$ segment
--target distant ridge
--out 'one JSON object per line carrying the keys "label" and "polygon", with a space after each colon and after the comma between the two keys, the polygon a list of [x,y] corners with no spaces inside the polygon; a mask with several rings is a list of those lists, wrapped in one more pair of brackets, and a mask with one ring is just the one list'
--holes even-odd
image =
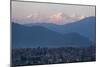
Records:
{"label": "distant ridge", "polygon": [[30,26],[32,27],[28,26],[21,25],[14,23],[12,23],[12,45],[13,43],[12,47],[15,48],[24,48],[28,47],[26,48],[31,47],[29,48],[36,47],[40,47],[38,46],[43,47],[68,47],[66,46],[75,47],[87,47],[93,45],[94,45],[94,43],[86,37],[83,36],[78,33],[74,32],[71,32],[67,34],[62,34],[55,31],[53,31],[47,28],[40,26]]}
{"label": "distant ridge", "polygon": [[96,17],[94,16],[90,16],[92,17],[88,17],[76,22],[71,23],[62,25],[60,25],[49,23],[43,22],[45,23],[38,23],[28,24],[24,26],[41,26],[49,29],[50,30],[55,31],[59,33],[64,34],[68,33],[73,32],[79,33],[81,35],[87,37],[91,40],[95,42],[96,28]]}

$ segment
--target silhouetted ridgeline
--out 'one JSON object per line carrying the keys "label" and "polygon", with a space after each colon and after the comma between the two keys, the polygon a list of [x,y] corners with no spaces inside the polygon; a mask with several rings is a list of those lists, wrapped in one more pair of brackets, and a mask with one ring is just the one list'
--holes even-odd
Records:
{"label": "silhouetted ridgeline", "polygon": [[62,25],[58,25],[50,23],[45,23],[47,22],[42,23],[44,22],[40,23],[35,23],[31,24],[33,23],[29,24],[24,25],[26,26],[41,26],[53,31],[55,31],[62,34],[65,34],[73,32],[79,33],[79,34],[88,38],[93,41],[95,41],[95,35],[96,31],[95,33],[96,29],[96,17],[94,16],[90,16],[92,17],[87,17],[81,20],[71,23]]}
{"label": "silhouetted ridgeline", "polygon": [[[12,43],[13,48],[25,48],[25,47],[27,48],[34,47],[32,48],[40,46],[43,47],[64,47],[68,46],[77,47],[87,47],[91,45],[95,44],[95,20],[94,22],[93,18],[96,19],[93,17],[91,17],[92,19],[90,23],[89,18],[83,20],[88,22],[82,22],[82,20],[79,22],[71,24],[65,25],[63,25],[64,29],[60,28],[63,30],[66,30],[66,32],[67,30],[66,34],[62,34],[55,29],[53,30],[47,28],[43,26],[38,25],[32,26],[27,26],[14,23],[12,23]],[[87,37],[85,37],[89,35],[90,37],[90,34],[92,38]],[[84,34],[84,32],[86,36],[80,34]],[[67,31],[69,31],[70,29],[70,32]],[[93,41],[90,40],[92,39]],[[54,31],[55,30],[57,31]],[[78,32],[79,31],[81,32]],[[92,32],[89,32],[90,31]]]}

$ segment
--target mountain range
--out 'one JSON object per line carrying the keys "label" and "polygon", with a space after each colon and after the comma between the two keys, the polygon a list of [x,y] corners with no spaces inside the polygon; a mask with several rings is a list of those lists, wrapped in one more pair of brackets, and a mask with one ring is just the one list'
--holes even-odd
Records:
{"label": "mountain range", "polygon": [[28,24],[25,26],[42,26],[49,29],[53,31],[55,31],[59,33],[64,34],[68,33],[73,32],[79,33],[81,35],[89,38],[90,40],[95,41],[96,29],[95,25],[96,27],[96,17],[92,16],[90,17],[88,17],[79,21],[78,21],[71,23],[62,25],[58,25],[50,23],[38,23]]}
{"label": "mountain range", "polygon": [[15,48],[31,47],[40,47],[38,46],[43,47],[63,47],[67,46],[76,47],[87,47],[92,45],[95,44],[95,27],[96,21],[95,17],[89,17],[87,18],[86,18],[82,20],[72,23],[69,24],[59,25],[48,23],[38,23],[23,25],[12,22],[12,47]]}

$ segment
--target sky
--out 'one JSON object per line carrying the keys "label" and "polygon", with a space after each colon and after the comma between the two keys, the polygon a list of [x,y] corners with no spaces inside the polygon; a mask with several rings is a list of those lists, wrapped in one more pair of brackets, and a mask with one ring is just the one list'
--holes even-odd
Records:
{"label": "sky", "polygon": [[12,17],[11,15],[12,21],[13,21],[20,24],[24,24],[35,23],[48,23],[61,24],[65,24],[70,23],[86,18],[86,17],[95,16],[95,6],[88,6],[78,5],[62,4],[45,3],[29,2],[24,2],[12,1],[12,6],[11,4],[12,10],[11,8],[11,13]]}

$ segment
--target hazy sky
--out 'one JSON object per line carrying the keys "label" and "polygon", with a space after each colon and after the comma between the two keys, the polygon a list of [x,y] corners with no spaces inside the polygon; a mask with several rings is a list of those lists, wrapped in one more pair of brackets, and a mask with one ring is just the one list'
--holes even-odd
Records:
{"label": "hazy sky", "polygon": [[60,24],[69,23],[75,21],[80,20],[86,17],[93,16],[95,16],[95,6],[84,6],[80,5],[82,6],[78,5],[69,5],[65,4],[67,5],[61,4],[54,4],[48,3],[50,4],[46,3],[42,3],[30,2],[21,2],[13,1],[12,4],[12,21],[17,21],[17,23],[23,23],[21,24],[26,23],[33,23],[37,22],[40,23],[44,22],[53,23]]}

